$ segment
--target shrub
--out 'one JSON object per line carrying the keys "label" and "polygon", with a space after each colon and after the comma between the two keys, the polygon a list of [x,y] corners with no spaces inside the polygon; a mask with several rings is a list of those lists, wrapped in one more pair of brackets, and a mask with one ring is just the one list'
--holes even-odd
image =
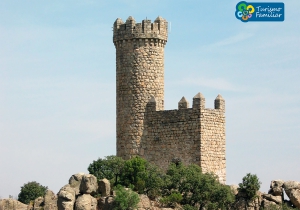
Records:
{"label": "shrub", "polygon": [[115,189],[116,193],[116,196],[114,202],[114,210],[131,210],[136,209],[140,199],[139,198],[138,194],[134,192],[129,188],[130,189],[126,189],[122,186],[118,185]]}
{"label": "shrub", "polygon": [[107,179],[116,186],[118,183],[120,177],[123,170],[125,161],[120,157],[115,156],[111,155],[113,156],[107,156],[103,159],[100,158],[89,165],[88,170],[90,174],[92,174],[97,177],[98,181],[99,180],[106,178]]}
{"label": "shrub", "polygon": [[220,184],[216,176],[212,174],[207,173],[203,174],[200,167],[196,165],[183,166],[181,163],[177,165],[171,164],[167,172],[168,177],[166,182],[168,186],[169,191],[173,190],[177,190],[181,194],[183,198],[181,204],[193,206],[199,205],[200,209],[204,207],[207,209],[226,209],[230,204],[234,202],[234,196],[230,189],[230,187]]}
{"label": "shrub", "polygon": [[161,194],[161,190],[159,189],[152,189],[147,192],[147,196],[150,198],[148,199],[155,200],[155,198],[159,197]]}
{"label": "shrub", "polygon": [[198,210],[198,208],[194,206],[192,206],[188,204],[187,204],[183,206],[183,210]]}
{"label": "shrub", "polygon": [[289,210],[296,209],[290,206],[285,203],[283,204],[282,204],[281,208],[282,206],[282,210]]}
{"label": "shrub", "polygon": [[160,195],[161,188],[163,188],[164,182],[163,178],[164,176],[163,172],[156,166],[151,164],[144,159],[138,156],[125,161],[123,172],[120,179],[120,183],[121,185],[129,187],[130,185],[134,185],[134,190],[139,192],[140,194],[144,193],[148,195],[153,199],[159,195]]}
{"label": "shrub", "polygon": [[183,199],[181,194],[177,192],[172,192],[170,195],[162,198],[160,200],[161,203],[170,207],[175,207],[177,202],[179,204],[182,200]]}
{"label": "shrub", "polygon": [[245,193],[247,199],[252,200],[255,198],[256,198],[256,193],[260,188],[261,183],[258,178],[255,174],[252,174],[248,173],[247,175],[243,177],[242,183],[239,183],[239,186],[238,191],[244,193]]}
{"label": "shrub", "polygon": [[97,177],[98,180],[105,178],[107,179],[116,186],[119,184],[130,188],[141,193],[145,193],[153,199],[160,195],[161,189],[164,183],[163,179],[164,175],[158,167],[151,164],[144,159],[138,156],[125,161],[122,158],[114,156],[108,156],[104,158],[105,159],[100,158],[89,165],[88,169],[89,173]]}
{"label": "shrub", "polygon": [[266,208],[261,209],[263,210],[294,210],[295,208],[289,206],[285,203],[281,205],[271,205]]}
{"label": "shrub", "polygon": [[138,156],[125,161],[124,168],[123,172],[121,176],[121,184],[125,186],[130,186],[128,185],[132,184],[136,187],[138,181],[142,182],[141,180],[143,180],[142,173],[145,172],[146,168],[146,163],[148,162],[144,159]]}
{"label": "shrub", "polygon": [[126,209],[133,208],[134,195],[132,190],[147,194],[150,199],[154,199],[160,196],[164,197],[160,201],[166,205],[173,206],[177,203],[184,205],[186,210],[206,208],[207,210],[218,209],[222,210],[227,208],[234,200],[234,196],[229,187],[219,183],[217,176],[207,173],[203,174],[200,167],[195,165],[184,166],[181,162],[177,162],[177,164],[172,163],[166,173],[163,173],[158,167],[151,164],[142,158],[138,156],[125,161],[114,156],[109,156],[104,159],[99,159],[91,164],[88,169],[90,173],[94,174],[99,179],[106,178],[115,180],[115,184],[119,184],[131,188],[130,190],[126,190],[118,185],[117,191],[118,197],[116,200],[116,204],[115,209]]}
{"label": "shrub", "polygon": [[145,181],[141,179],[138,179],[138,180],[135,185],[134,189],[140,194],[143,194],[144,193],[145,185]]}
{"label": "shrub", "polygon": [[23,185],[21,188],[21,190],[18,196],[18,201],[19,201],[25,204],[29,204],[31,202],[29,201],[33,201],[37,198],[41,196],[43,197],[45,194],[47,189],[48,189],[47,187],[43,186],[38,183],[34,181],[30,182],[27,182],[29,183]]}
{"label": "shrub", "polygon": [[140,176],[141,178],[144,182],[144,187],[143,192],[148,195],[148,196],[150,199],[154,199],[159,196],[161,195],[161,191],[164,187],[165,183],[164,181],[165,175],[158,167],[147,162],[146,165],[146,170],[141,173]]}

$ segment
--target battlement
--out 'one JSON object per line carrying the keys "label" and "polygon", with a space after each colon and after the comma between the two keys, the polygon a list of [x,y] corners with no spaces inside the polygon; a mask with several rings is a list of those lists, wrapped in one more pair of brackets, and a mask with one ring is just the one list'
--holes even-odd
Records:
{"label": "battlement", "polygon": [[[205,98],[202,93],[198,92],[193,98],[192,110],[193,109],[206,109],[208,108],[205,108]],[[225,101],[221,95],[219,94],[214,101],[214,109],[208,109],[210,110],[215,110],[223,112],[225,112]],[[183,96],[179,102],[178,103],[178,110],[190,109],[189,108],[189,103],[184,96]],[[147,105],[147,110],[150,111],[157,111],[156,101],[154,97],[151,97]]]}
{"label": "battlement", "polygon": [[178,109],[170,110],[159,110],[157,104],[155,97],[151,97],[146,106],[144,122],[143,135],[141,141],[140,157],[141,156],[165,170],[167,169],[171,161],[175,159],[179,160],[184,164],[195,164],[199,165],[204,173],[208,172],[212,172],[218,175],[220,183],[225,183],[226,179],[225,135],[225,100],[219,94],[214,101],[216,106],[213,109],[205,107],[205,98],[202,93],[197,93],[193,98],[192,108],[189,107],[189,103],[184,96],[178,103]]}
{"label": "battlement", "polygon": [[129,16],[125,23],[119,17],[114,23],[113,32],[113,42],[115,43],[118,41],[128,40],[135,39],[150,39],[157,40],[155,39],[161,40],[165,42],[167,41],[168,33],[167,35],[168,29],[168,22],[160,16],[156,18],[154,22],[152,23],[151,24],[151,20],[146,19],[141,22],[143,23],[136,23],[135,19],[131,16]]}

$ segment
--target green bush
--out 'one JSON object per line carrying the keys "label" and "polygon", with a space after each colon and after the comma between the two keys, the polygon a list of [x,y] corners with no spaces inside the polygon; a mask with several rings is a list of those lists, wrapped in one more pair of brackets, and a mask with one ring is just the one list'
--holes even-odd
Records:
{"label": "green bush", "polygon": [[147,162],[146,165],[146,170],[140,173],[140,177],[144,182],[144,187],[143,192],[148,195],[148,196],[150,199],[154,199],[161,195],[161,192],[164,187],[165,183],[165,175],[158,167]]}
{"label": "green bush", "polygon": [[130,203],[127,198],[127,194],[131,194],[133,190],[147,195],[151,200],[161,196],[160,201],[169,206],[173,206],[177,203],[184,205],[187,210],[191,210],[197,207],[201,209],[205,207],[207,210],[216,209],[227,209],[230,204],[234,202],[234,196],[229,187],[219,183],[217,176],[207,173],[203,174],[200,167],[196,165],[185,166],[181,163],[173,164],[170,165],[167,173],[163,173],[158,167],[151,164],[142,158],[137,156],[125,161],[120,158],[113,156],[109,156],[104,159],[99,159],[91,164],[88,169],[90,173],[95,175],[99,179],[106,178],[115,181],[115,185],[118,184],[132,188],[128,191],[124,191],[124,189],[119,187],[117,189],[119,196],[116,201],[118,207],[114,208],[123,209],[130,208],[125,201]]}
{"label": "green bush", "polygon": [[125,161],[124,168],[123,172],[121,176],[121,184],[125,186],[130,186],[128,185],[132,184],[136,187],[138,181],[144,180],[143,179],[142,175],[146,170],[146,165],[147,161],[144,159],[138,156]]}
{"label": "green bush", "polygon": [[185,205],[196,206],[196,205],[200,206],[200,209],[204,207],[207,209],[226,209],[230,204],[234,202],[234,196],[229,187],[224,185],[220,184],[216,176],[212,174],[207,173],[203,174],[200,167],[196,165],[183,166],[181,163],[177,165],[171,164],[167,172],[168,177],[166,181],[169,192],[173,190],[177,190],[181,194],[183,198],[181,204]]}
{"label": "green bush", "polygon": [[165,205],[169,207],[175,207],[177,202],[178,205],[182,200],[183,198],[181,194],[177,192],[173,192],[168,196],[164,197],[160,199],[160,202]]}
{"label": "green bush", "polygon": [[282,210],[292,210],[296,209],[289,206],[285,203],[283,204],[282,204],[281,208],[282,206]]}
{"label": "green bush", "polygon": [[139,198],[138,194],[132,191],[130,188],[126,189],[122,186],[118,185],[115,189],[116,193],[116,196],[114,202],[113,209],[116,210],[131,210],[136,209],[140,199]]}
{"label": "green bush", "polygon": [[153,199],[160,195],[161,188],[163,188],[164,181],[163,179],[164,175],[158,167],[151,164],[142,158],[137,156],[125,161],[122,158],[114,156],[108,156],[103,159],[100,158],[89,165],[88,169],[89,173],[95,175],[98,180],[105,178],[107,179],[116,186],[119,184],[124,186],[129,187],[140,193],[145,193]]}
{"label": "green bush", "polygon": [[120,179],[120,183],[121,185],[129,187],[129,185],[134,185],[134,190],[137,191],[142,194],[143,193],[147,194],[147,195],[151,194],[153,196],[152,197],[159,194],[159,192],[162,187],[164,183],[163,176],[164,176],[160,169],[158,167],[151,164],[144,159],[140,157],[136,156],[138,157],[135,157],[125,161],[124,168],[123,172]]}
{"label": "green bush", "polygon": [[263,208],[262,210],[293,210],[296,208],[290,207],[285,203],[281,205],[271,205],[267,208]]}
{"label": "green bush", "polygon": [[152,189],[147,192],[147,196],[150,198],[148,199],[155,200],[155,198],[159,197],[161,194],[161,189]]}
{"label": "green bush", "polygon": [[183,210],[198,210],[198,208],[194,206],[192,206],[188,204],[182,206],[183,208]]}
{"label": "green bush", "polygon": [[120,177],[123,170],[125,161],[120,157],[115,156],[111,155],[113,156],[107,156],[103,159],[100,158],[89,165],[88,170],[90,174],[92,174],[97,177],[98,181],[99,180],[106,178],[107,179],[116,186],[118,183]]}
{"label": "green bush", "polygon": [[145,185],[145,181],[141,179],[138,179],[138,180],[135,185],[134,189],[140,194],[143,194],[144,193]]}
{"label": "green bush", "polygon": [[256,198],[256,193],[260,188],[261,183],[258,178],[257,175],[248,173],[247,175],[243,177],[242,182],[243,183],[239,183],[239,186],[238,191],[242,193],[245,193],[247,199],[252,200]]}
{"label": "green bush", "polygon": [[39,197],[43,197],[45,195],[46,191],[48,188],[44,186],[43,186],[38,183],[34,181],[30,182],[27,182],[29,183],[23,185],[21,188],[21,190],[18,196],[18,201],[19,201],[25,204],[29,204],[31,202],[29,201],[34,201],[35,199]]}

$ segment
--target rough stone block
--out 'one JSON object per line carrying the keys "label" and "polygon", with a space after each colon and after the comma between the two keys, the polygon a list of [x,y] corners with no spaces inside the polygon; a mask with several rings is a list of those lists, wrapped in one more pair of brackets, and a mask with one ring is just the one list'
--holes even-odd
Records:
{"label": "rough stone block", "polygon": [[111,188],[110,185],[110,181],[106,179],[103,179],[99,181],[98,186],[99,184],[98,191],[101,195],[103,197],[111,196],[110,195]]}
{"label": "rough stone block", "polygon": [[82,176],[82,179],[80,187],[80,193],[83,194],[92,194],[92,195],[97,193],[98,187],[97,179],[94,175],[90,174],[86,174]]}

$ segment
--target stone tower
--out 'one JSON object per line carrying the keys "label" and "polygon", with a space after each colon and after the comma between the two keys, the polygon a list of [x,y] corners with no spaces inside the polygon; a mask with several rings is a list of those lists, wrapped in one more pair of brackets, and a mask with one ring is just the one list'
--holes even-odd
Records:
{"label": "stone tower", "polygon": [[144,121],[146,105],[151,98],[155,98],[156,102],[157,110],[164,110],[164,48],[167,41],[167,21],[159,16],[152,24],[150,20],[143,20],[142,23],[136,23],[133,17],[130,16],[125,23],[119,18],[115,21],[113,28],[113,40],[116,50],[116,93],[117,97],[116,101],[117,109],[117,155],[126,159],[139,154],[139,150],[144,128]]}
{"label": "stone tower", "polygon": [[221,183],[226,183],[226,162],[225,151],[226,147],[225,134],[225,100],[219,94],[214,102],[214,109],[205,108],[205,97],[200,93],[196,94],[193,100],[191,109],[187,99],[183,96],[178,104],[178,109],[172,110],[164,110],[164,48],[167,41],[167,22],[159,16],[152,24],[150,20],[143,20],[142,23],[137,23],[131,16],[124,23],[121,19],[117,19],[114,24],[114,30],[113,41],[116,48],[116,56],[117,126],[117,155],[125,159],[129,159],[133,156],[138,155],[166,170],[172,161],[179,161],[185,164],[196,164],[200,166],[203,172],[211,172],[217,174]]}
{"label": "stone tower", "polygon": [[225,134],[225,101],[220,94],[215,100],[214,109],[205,107],[205,97],[200,92],[194,96],[191,109],[188,102],[184,96],[178,103],[178,109],[172,110],[157,110],[156,102],[154,98],[150,99],[146,107],[144,129],[144,134],[141,140],[140,156],[163,169],[166,170],[171,162],[179,161],[186,165],[193,164],[199,165],[203,172],[213,172],[218,176],[221,183],[226,183],[226,160],[225,151],[226,147]]}

